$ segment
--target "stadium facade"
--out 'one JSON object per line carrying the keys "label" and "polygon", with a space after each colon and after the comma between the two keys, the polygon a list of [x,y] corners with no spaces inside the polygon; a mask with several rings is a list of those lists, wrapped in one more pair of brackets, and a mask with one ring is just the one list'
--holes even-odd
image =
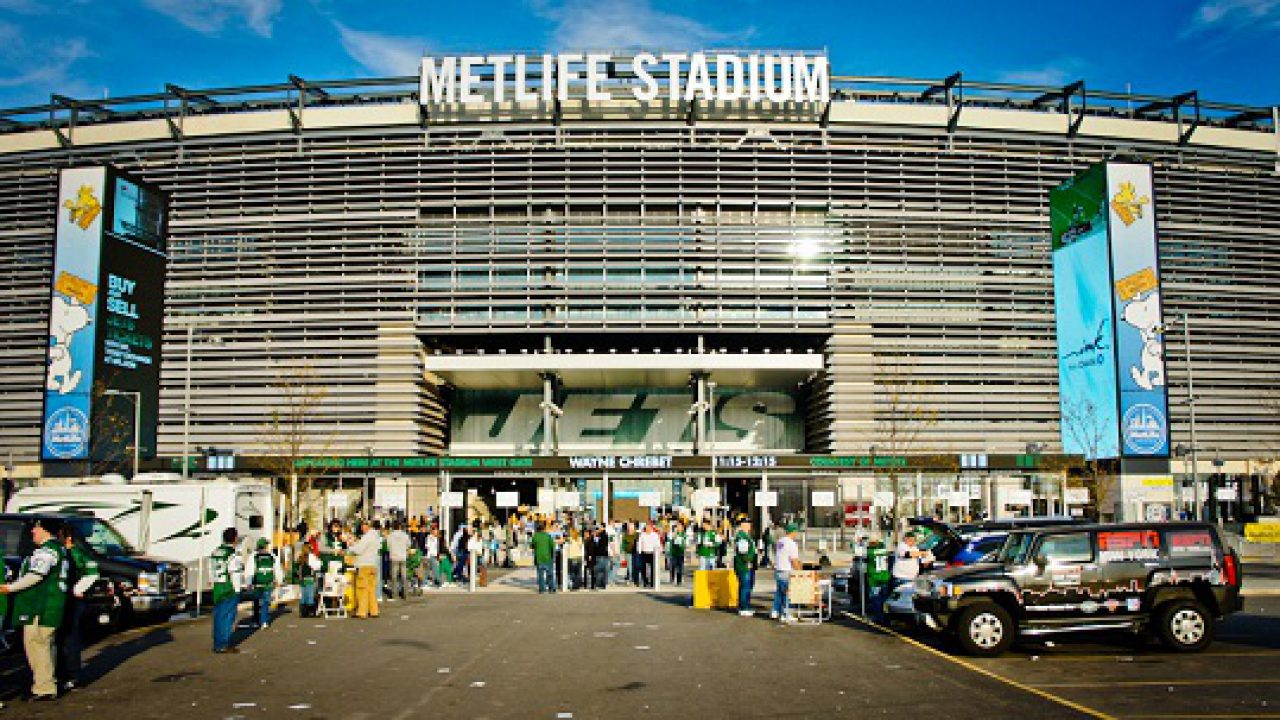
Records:
{"label": "stadium facade", "polygon": [[[631,56],[611,55],[593,82],[616,91],[604,98],[591,83],[542,94],[531,62],[525,94],[497,97],[491,72],[462,93],[429,95],[426,77],[317,81],[199,90],[171,86],[153,95],[95,100],[54,97],[48,106],[0,110],[0,256],[8,276],[0,365],[0,454],[23,475],[53,474],[39,459],[59,171],[108,164],[168,195],[168,267],[157,448],[160,463],[218,448],[247,457],[269,453],[264,433],[290,379],[321,389],[302,440],[305,455],[371,459],[359,472],[332,471],[330,477],[401,477],[377,458],[570,456],[578,465],[555,474],[564,481],[627,457],[654,457],[655,469],[704,485],[702,465],[682,471],[660,459],[718,455],[722,474],[751,476],[754,457],[871,457],[929,453],[956,457],[1061,452],[1049,213],[1049,190],[1095,163],[1118,156],[1154,166],[1172,444],[1190,444],[1193,408],[1199,473],[1235,481],[1235,507],[1263,511],[1262,477],[1280,441],[1277,283],[1280,279],[1280,150],[1276,109],[1205,102],[1194,93],[1166,97],[981,82],[830,75],[822,90],[796,66],[795,93],[702,97],[667,90],[673,77],[690,84],[697,69],[680,63],[641,98]],[[795,475],[803,490],[843,478]],[[1182,479],[1190,464],[1175,456],[1170,472]]]}

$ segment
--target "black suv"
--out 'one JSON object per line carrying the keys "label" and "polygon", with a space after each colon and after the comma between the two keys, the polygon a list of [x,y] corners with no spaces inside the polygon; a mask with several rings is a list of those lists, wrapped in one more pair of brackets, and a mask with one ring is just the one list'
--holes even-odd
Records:
{"label": "black suv", "polygon": [[1100,630],[1153,631],[1166,646],[1177,651],[1201,651],[1212,641],[1215,620],[1240,609],[1241,564],[1213,525],[1201,523],[1132,524],[1070,526],[1012,531],[993,563],[965,566],[922,575],[916,579],[914,605],[929,627],[953,634],[963,649],[974,655],[996,655],[1008,649],[1017,638]]}
{"label": "black suv", "polygon": [[[139,554],[110,524],[91,516],[54,514],[0,514],[0,551],[4,556],[5,575],[15,579],[23,559],[33,553],[32,523],[37,518],[68,524],[78,545],[98,561],[101,579],[86,593],[85,624],[122,627],[138,616],[164,615],[185,609],[189,601],[185,569],[182,565]],[[12,628],[12,618],[3,618],[0,626]]]}

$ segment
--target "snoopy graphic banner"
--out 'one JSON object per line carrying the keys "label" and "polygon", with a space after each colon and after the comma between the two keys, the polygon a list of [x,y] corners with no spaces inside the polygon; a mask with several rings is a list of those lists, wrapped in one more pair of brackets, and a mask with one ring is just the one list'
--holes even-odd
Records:
{"label": "snoopy graphic banner", "polygon": [[95,363],[95,333],[99,313],[98,288],[102,243],[102,214],[107,172],[105,166],[62,170],[57,207],[55,258],[49,328],[48,362],[46,375],[42,454],[43,460],[76,460],[88,458],[89,450]]}
{"label": "snoopy graphic banner", "polygon": [[122,459],[133,442],[135,417],[141,456],[154,456],[158,403],[160,348],[163,325],[163,292],[166,270],[166,198],[158,190],[109,166],[70,168],[61,172],[55,229],[56,248],[52,283],[41,456],[44,461],[66,461]]}
{"label": "snoopy graphic banner", "polygon": [[1084,455],[1090,459],[1128,457],[1168,457],[1169,446],[1161,296],[1151,166],[1144,164],[1109,162],[1093,166],[1053,190],[1050,198],[1062,437],[1065,452]]}
{"label": "snoopy graphic banner", "polygon": [[1124,456],[1167,457],[1169,453],[1168,413],[1164,355],[1164,332],[1155,215],[1155,197],[1151,165],[1107,162],[1107,189],[1114,307],[1116,315],[1116,353],[1119,385],[1121,438]]}

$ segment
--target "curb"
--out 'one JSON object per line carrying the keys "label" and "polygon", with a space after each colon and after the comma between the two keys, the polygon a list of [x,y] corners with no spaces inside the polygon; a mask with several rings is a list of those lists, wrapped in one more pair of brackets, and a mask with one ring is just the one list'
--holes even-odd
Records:
{"label": "curb", "polygon": [[1241,590],[1240,595],[1245,598],[1255,597],[1280,597],[1280,588],[1274,588],[1252,589],[1245,588]]}

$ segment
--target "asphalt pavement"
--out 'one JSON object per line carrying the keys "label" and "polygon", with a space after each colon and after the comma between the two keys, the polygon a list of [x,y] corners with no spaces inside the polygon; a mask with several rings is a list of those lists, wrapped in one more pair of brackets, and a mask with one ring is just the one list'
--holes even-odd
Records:
{"label": "asphalt pavement", "polygon": [[[756,594],[757,616],[689,609],[687,592],[672,590],[657,594],[625,590],[544,595],[510,586],[471,594],[453,590],[385,605],[378,620],[302,619],[287,607],[268,630],[239,629],[240,655],[212,655],[208,618],[175,622],[106,637],[87,651],[88,686],[52,703],[9,702],[4,714],[26,718],[402,718],[863,717],[939,716],[948,718],[1171,717],[1280,717],[1280,598],[1253,598],[1244,611],[1219,624],[1219,641],[1200,655],[1174,655],[1124,636],[1029,644],[992,661],[961,658],[929,631],[879,628],[842,612],[821,626],[781,626],[767,619],[765,591]],[[0,696],[10,698],[20,690],[20,655],[0,662]]]}

